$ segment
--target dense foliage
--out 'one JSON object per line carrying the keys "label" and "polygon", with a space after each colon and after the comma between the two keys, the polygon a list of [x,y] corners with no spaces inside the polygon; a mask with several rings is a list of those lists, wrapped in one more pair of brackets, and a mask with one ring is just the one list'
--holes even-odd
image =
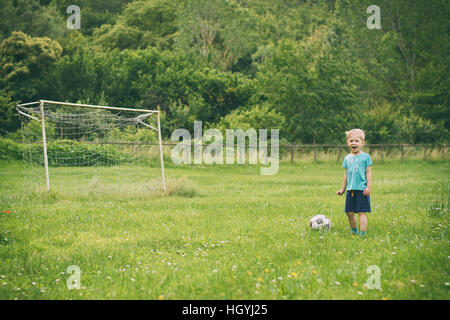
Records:
{"label": "dense foliage", "polygon": [[154,108],[160,107],[163,112],[163,134],[166,139],[176,127],[192,130],[194,120],[201,120],[206,127],[227,128],[280,128],[284,141],[307,143],[324,143],[343,142],[345,131],[353,127],[365,128],[369,142],[439,143],[448,141],[450,124],[448,67],[450,60],[448,26],[449,2],[442,0],[379,0],[381,29],[369,29],[365,23],[371,14],[366,11],[373,1],[361,0],[225,0],[221,1],[209,0],[78,0],[77,4],[81,10],[81,30],[68,30],[66,21],[71,14],[65,11],[73,2],[66,0],[0,0],[0,135],[10,135],[20,127],[15,104],[39,99],[106,104],[119,107]]}

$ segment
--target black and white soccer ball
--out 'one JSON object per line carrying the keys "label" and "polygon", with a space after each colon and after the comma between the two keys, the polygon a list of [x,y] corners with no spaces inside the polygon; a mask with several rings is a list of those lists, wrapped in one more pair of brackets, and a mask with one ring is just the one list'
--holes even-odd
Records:
{"label": "black and white soccer ball", "polygon": [[329,230],[331,227],[331,220],[327,217],[324,215],[316,215],[310,219],[310,228],[314,230],[321,230],[319,229]]}

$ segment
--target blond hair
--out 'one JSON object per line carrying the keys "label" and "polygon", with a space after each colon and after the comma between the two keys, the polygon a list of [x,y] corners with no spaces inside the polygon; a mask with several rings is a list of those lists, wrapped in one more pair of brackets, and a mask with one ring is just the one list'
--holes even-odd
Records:
{"label": "blond hair", "polygon": [[348,131],[345,132],[347,140],[352,136],[355,135],[359,137],[364,141],[365,139],[365,132],[361,129],[350,129],[352,130]]}

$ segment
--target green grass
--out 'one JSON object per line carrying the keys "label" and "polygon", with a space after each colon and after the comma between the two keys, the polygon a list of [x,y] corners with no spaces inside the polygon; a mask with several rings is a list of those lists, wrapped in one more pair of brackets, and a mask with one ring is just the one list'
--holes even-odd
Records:
{"label": "green grass", "polygon": [[[92,182],[92,175],[84,174],[66,184],[58,184],[49,194],[40,187],[24,187],[24,174],[21,164],[0,163],[0,299],[308,299],[449,299],[449,264],[448,207],[450,166],[448,161],[421,161],[389,162],[377,161],[373,167],[372,212],[369,217],[368,235],[364,238],[352,237],[343,208],[345,199],[334,194],[341,186],[343,171],[339,163],[325,162],[282,163],[276,176],[260,176],[258,166],[190,166],[166,168],[170,196],[164,196],[159,190],[158,168],[148,168],[147,174],[154,180],[140,183],[123,183],[122,187],[129,192],[122,194],[99,182]],[[331,218],[334,227],[328,232],[316,232],[309,229],[309,218],[320,213]],[[370,276],[366,271],[371,264],[380,267],[381,290],[369,289],[364,286]],[[70,275],[65,272],[73,264],[81,269],[81,289],[69,290],[66,284]],[[101,177],[104,173],[101,167],[96,174]]]}

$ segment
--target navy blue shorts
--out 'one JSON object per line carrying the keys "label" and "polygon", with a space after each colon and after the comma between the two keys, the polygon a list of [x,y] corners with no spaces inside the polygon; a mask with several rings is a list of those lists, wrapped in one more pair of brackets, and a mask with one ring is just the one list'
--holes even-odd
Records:
{"label": "navy blue shorts", "polygon": [[370,201],[370,196],[364,196],[362,190],[348,190],[346,195],[345,212],[352,212],[356,213],[361,212],[371,212]]}

